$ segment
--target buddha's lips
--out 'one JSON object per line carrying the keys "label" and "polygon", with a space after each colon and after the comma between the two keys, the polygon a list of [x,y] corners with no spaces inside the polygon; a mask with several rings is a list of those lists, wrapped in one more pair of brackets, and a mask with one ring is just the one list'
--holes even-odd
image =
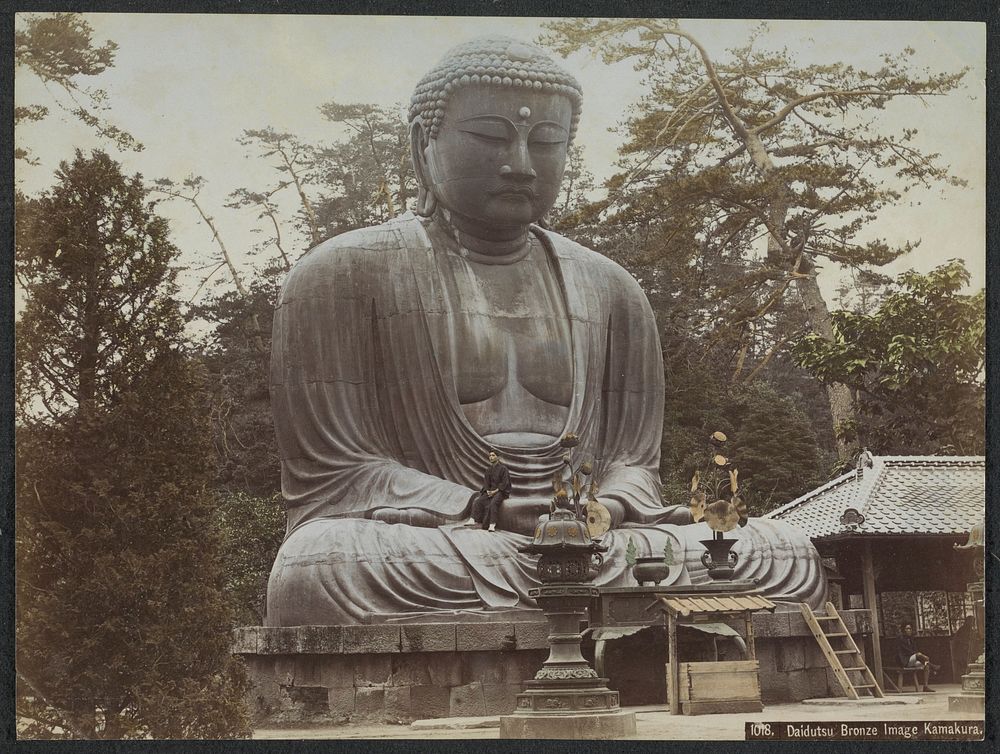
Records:
{"label": "buddha's lips", "polygon": [[534,189],[528,186],[505,186],[498,189],[491,190],[489,193],[494,196],[513,195],[523,196],[529,199],[534,199],[536,195]]}

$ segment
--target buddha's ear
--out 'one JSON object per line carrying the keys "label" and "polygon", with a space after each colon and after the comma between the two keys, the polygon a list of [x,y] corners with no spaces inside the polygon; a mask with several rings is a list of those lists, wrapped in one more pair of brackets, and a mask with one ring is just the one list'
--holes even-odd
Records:
{"label": "buddha's ear", "polygon": [[435,212],[437,201],[433,191],[425,156],[425,150],[429,143],[428,133],[418,119],[413,119],[410,128],[411,156],[418,188],[416,212],[423,217],[431,217]]}

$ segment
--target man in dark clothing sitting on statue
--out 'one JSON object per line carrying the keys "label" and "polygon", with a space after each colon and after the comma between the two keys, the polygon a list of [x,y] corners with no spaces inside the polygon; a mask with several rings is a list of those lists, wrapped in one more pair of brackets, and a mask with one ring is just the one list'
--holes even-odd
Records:
{"label": "man in dark clothing sitting on statue", "polygon": [[496,530],[497,519],[501,503],[510,496],[512,487],[509,472],[506,466],[500,462],[498,454],[495,450],[491,450],[488,456],[489,465],[485,473],[483,486],[479,493],[474,496],[472,502],[472,517],[467,525],[480,524],[482,528],[492,532]]}

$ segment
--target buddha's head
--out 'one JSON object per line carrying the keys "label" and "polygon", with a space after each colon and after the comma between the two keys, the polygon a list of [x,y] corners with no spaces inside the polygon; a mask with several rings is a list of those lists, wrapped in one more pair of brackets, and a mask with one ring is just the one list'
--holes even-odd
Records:
{"label": "buddha's head", "polygon": [[419,185],[418,213],[430,217],[438,205],[448,210],[454,222],[486,236],[493,231],[522,228],[540,219],[555,203],[570,144],[579,119],[582,95],[578,82],[538,47],[503,37],[481,37],[453,48],[416,86],[409,112],[414,167]]}

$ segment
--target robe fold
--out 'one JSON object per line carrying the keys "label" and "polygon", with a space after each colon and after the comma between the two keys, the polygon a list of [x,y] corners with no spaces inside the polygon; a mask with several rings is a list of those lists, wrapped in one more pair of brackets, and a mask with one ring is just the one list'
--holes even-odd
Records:
{"label": "robe fold", "polygon": [[[511,473],[512,497],[547,502],[565,451],[556,440],[543,447],[509,447],[485,441],[471,426],[460,405],[454,379],[453,316],[463,312],[464,295],[474,296],[475,262],[466,261],[469,273],[446,287],[443,276],[455,274],[445,256],[456,253],[431,242],[423,221],[408,213],[382,225],[337,236],[308,252],[289,273],[275,312],[271,374],[272,405],[282,462],[282,490],[287,506],[288,529],[268,583],[267,625],[348,624],[425,611],[535,607],[526,590],[535,583],[533,560],[516,552],[530,537],[512,532],[490,533],[448,525],[431,528],[369,520],[378,509],[419,509],[435,513],[444,521],[464,520],[472,491],[479,490],[486,454],[495,446]],[[571,335],[571,363],[551,365],[551,369],[571,369],[573,393],[564,432],[578,435],[574,459],[592,459],[602,499],[619,501],[633,526],[691,521],[686,508],[662,506],[658,474],[664,393],[662,357],[653,313],[638,283],[616,263],[559,235],[532,226],[548,255],[564,297]],[[656,553],[670,536],[678,548],[694,534],[666,524],[660,528],[609,532],[606,543],[615,543],[598,583],[617,583],[623,579],[625,538],[631,535]],[[818,560],[814,549],[791,529],[783,534],[798,559]],[[792,589],[813,593],[815,585],[792,584]],[[677,578],[689,578],[687,564]]]}

